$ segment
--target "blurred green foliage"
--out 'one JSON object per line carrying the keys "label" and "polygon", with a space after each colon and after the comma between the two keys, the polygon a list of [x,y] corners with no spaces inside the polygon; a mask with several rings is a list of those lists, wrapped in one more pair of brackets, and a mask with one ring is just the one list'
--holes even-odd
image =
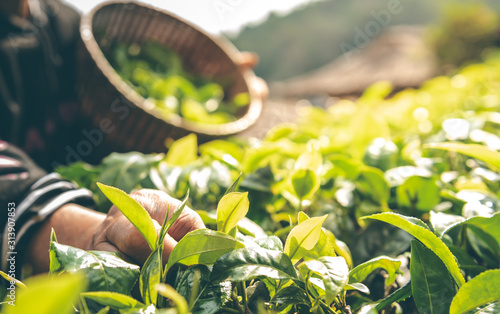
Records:
{"label": "blurred green foliage", "polygon": [[444,10],[443,19],[440,23],[433,27],[429,36],[430,43],[434,49],[441,66],[448,66],[456,67],[468,63],[478,61],[486,48],[495,46],[500,44],[500,22],[498,14],[485,4],[479,1],[474,2],[454,3],[446,5]]}

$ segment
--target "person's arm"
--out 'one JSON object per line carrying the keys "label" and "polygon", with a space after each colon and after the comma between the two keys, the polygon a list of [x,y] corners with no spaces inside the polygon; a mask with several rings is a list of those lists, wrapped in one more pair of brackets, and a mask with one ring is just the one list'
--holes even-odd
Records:
{"label": "person's arm", "polygon": [[[7,142],[0,141],[0,228],[1,240],[0,244],[2,270],[7,271],[12,270],[7,260],[15,255],[16,263],[13,269],[18,277],[20,273],[23,259],[28,251],[29,242],[34,239],[39,240],[37,236],[33,236],[37,227],[55,212],[66,204],[77,203],[88,207],[93,205],[92,193],[88,190],[79,188],[71,182],[64,180],[56,173],[48,174],[37,166],[25,153]],[[61,234],[62,239],[66,238],[65,234]]]}
{"label": "person's arm", "polygon": [[[145,261],[151,252],[144,238],[139,232],[116,207],[112,206],[107,216],[87,208],[93,203],[90,191],[76,187],[73,183],[62,179],[57,173],[47,174],[39,168],[21,151],[5,142],[0,141],[0,197],[5,204],[0,212],[3,230],[2,253],[3,270],[8,271],[7,258],[16,255],[16,277],[22,267],[20,255],[25,255],[24,261],[31,264],[35,273],[49,271],[49,242],[51,230],[54,229],[59,243],[87,250],[97,250],[119,252],[128,260],[141,264]],[[149,212],[158,232],[168,210],[171,216],[181,202],[161,191],[153,190],[140,190],[129,194],[135,199]],[[199,215],[194,211],[186,207],[170,229],[164,241],[164,261],[166,262],[171,251],[178,241],[187,233],[193,230],[205,227]]]}
{"label": "person's arm", "polygon": [[54,229],[59,243],[79,248],[88,250],[92,249],[91,244],[91,240],[98,227],[104,220],[106,215],[73,203],[69,203],[62,206],[46,219],[40,227],[35,232],[27,248],[26,256],[27,254],[26,262],[30,263],[35,274],[48,271],[50,263],[49,256],[50,238],[51,230]]}

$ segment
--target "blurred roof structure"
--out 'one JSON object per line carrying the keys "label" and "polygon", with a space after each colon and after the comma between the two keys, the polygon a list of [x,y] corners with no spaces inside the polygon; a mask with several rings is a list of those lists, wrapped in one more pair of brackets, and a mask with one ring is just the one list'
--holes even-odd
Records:
{"label": "blurred roof structure", "polygon": [[397,26],[388,28],[377,38],[373,40],[363,49],[359,49],[347,56],[345,55],[318,69],[300,76],[281,82],[272,83],[270,87],[272,96],[296,98],[318,95],[341,96],[354,96],[359,95],[370,85],[378,81],[385,80],[390,81],[394,86],[396,90],[411,87],[416,87],[437,73],[437,68],[434,54],[425,40],[425,29],[414,26]]}

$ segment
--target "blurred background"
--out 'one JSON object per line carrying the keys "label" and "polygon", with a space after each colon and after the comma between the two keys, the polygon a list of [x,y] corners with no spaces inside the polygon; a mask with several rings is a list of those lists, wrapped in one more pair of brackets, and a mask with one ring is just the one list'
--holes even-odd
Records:
{"label": "blurred background", "polygon": [[[392,83],[396,91],[409,87],[416,87],[433,76],[453,73],[454,69],[479,60],[486,51],[500,44],[500,2],[495,0],[436,1],[432,0],[353,0],[347,1],[325,0],[239,0],[183,1],[169,2],[158,0],[146,0],[145,2],[174,13],[209,32],[229,38],[239,50],[254,51],[260,56],[260,61],[254,71],[270,85],[271,94],[262,119],[251,131],[251,135],[264,134],[270,125],[294,119],[299,109],[309,104],[326,107],[340,97],[356,98],[370,85],[377,81],[386,80]],[[65,0],[85,13],[102,0],[86,1]]]}

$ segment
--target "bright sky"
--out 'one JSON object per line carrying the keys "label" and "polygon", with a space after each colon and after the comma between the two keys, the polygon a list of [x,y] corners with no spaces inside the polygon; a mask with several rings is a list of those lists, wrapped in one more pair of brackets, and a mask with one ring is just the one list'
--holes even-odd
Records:
{"label": "bright sky", "polygon": [[[286,13],[303,4],[318,0],[179,0],[175,1],[163,0],[142,0],[144,2],[169,11],[199,26],[205,30],[212,33],[227,32],[235,32],[245,25],[259,22],[267,17],[270,12]],[[64,0],[70,3],[82,12],[87,12],[104,0]]]}

